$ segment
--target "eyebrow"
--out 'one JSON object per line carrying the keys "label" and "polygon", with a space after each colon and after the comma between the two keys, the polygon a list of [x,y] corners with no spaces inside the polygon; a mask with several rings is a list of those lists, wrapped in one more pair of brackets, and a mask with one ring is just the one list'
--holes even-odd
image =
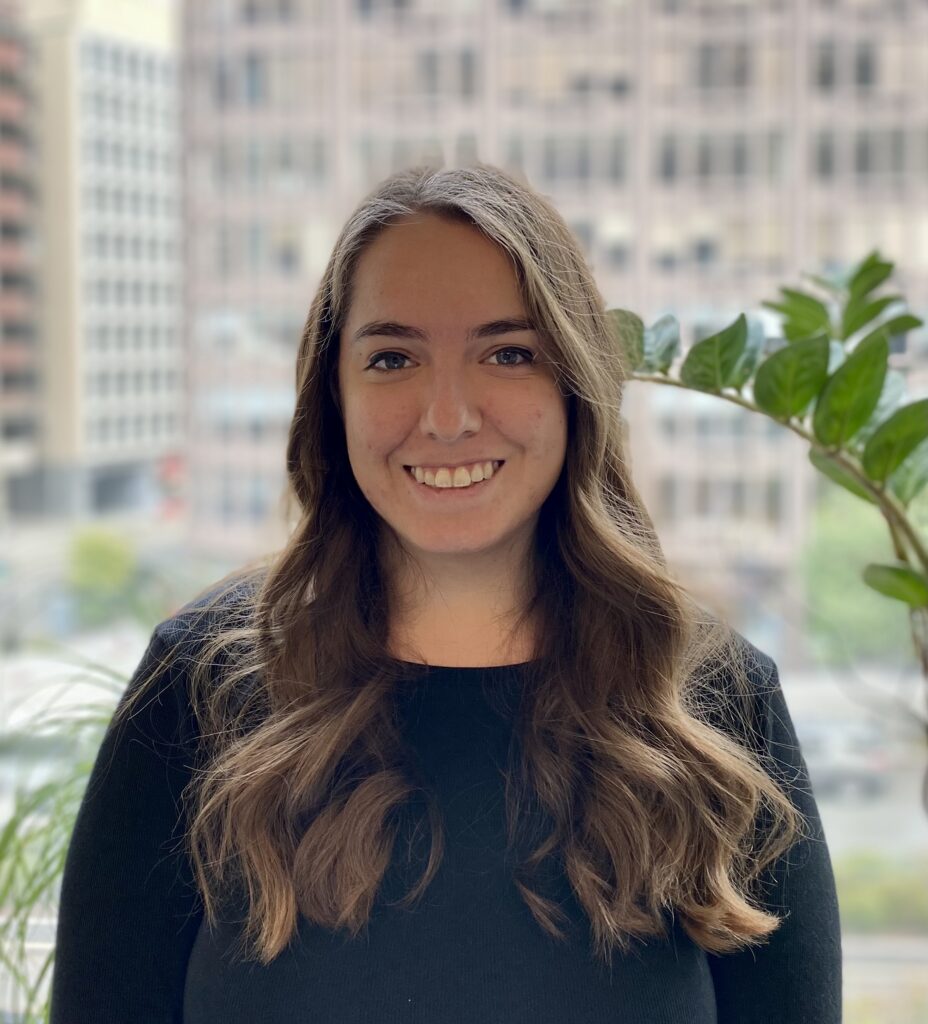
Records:
{"label": "eyebrow", "polygon": [[[355,334],[353,339],[355,343],[371,336],[383,336],[414,339],[428,344],[429,338],[427,333],[418,328],[391,321],[373,321],[361,327]],[[478,325],[470,330],[466,336],[468,342],[518,331],[532,331],[537,329],[533,322],[525,318],[503,318]]]}

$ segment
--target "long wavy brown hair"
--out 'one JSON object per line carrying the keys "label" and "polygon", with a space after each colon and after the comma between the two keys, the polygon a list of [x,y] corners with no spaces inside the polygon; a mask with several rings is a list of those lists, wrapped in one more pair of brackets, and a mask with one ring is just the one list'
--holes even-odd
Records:
{"label": "long wavy brown hair", "polygon": [[[366,246],[387,226],[411,214],[430,213],[475,226],[512,257],[524,302],[569,405],[567,454],[560,477],[540,510],[530,572],[530,599],[512,629],[540,622],[534,659],[521,665],[520,706],[513,722],[516,756],[504,774],[509,841],[514,843],[522,813],[536,808],[551,825],[545,838],[519,861],[514,882],[540,928],[560,940],[562,911],[531,886],[542,864],[555,857],[589,920],[593,954],[607,963],[634,938],[667,934],[663,914],[671,908],[692,940],[708,952],[722,953],[766,939],[781,923],[758,894],[763,873],[802,836],[805,820],[767,762],[756,711],[763,688],[776,678],[773,662],[694,600],[668,570],[655,530],[630,476],[620,406],[627,371],[604,303],[577,241],[555,208],[524,181],[489,164],[455,168],[419,166],[391,175],[362,200],[341,231],[311,305],[296,360],[296,402],[285,454],[294,525],[284,548],[231,574],[182,614],[188,641],[167,646],[156,667],[127,693],[113,721],[127,715],[150,680],[177,664],[198,726],[196,766],[184,794],[185,847],[210,926],[232,891],[248,897],[238,955],[267,964],[292,940],[300,915],[317,925],[355,935],[364,928],[395,846],[395,813],[418,789],[403,769],[402,736],[392,712],[394,690],[417,666],[396,662],[388,650],[391,597],[378,544],[378,518],[354,480],[347,453],[337,377],[339,332],[346,319],[355,267]],[[442,819],[434,798],[426,793],[432,846],[425,870],[399,904],[408,908],[424,894],[443,857]]]}

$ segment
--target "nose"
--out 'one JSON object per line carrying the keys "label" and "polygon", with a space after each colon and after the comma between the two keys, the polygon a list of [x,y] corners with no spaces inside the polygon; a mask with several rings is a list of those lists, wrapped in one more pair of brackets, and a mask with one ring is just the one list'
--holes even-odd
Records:
{"label": "nose", "polygon": [[434,375],[431,382],[423,391],[422,422],[423,430],[433,436],[451,442],[464,433],[475,433],[480,428],[481,418],[479,395],[474,387],[469,387],[463,375],[455,370]]}

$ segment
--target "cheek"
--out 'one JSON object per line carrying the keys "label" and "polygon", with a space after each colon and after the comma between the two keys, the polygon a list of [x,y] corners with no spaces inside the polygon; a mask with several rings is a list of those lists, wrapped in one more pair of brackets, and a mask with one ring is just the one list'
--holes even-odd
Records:
{"label": "cheek", "polygon": [[408,420],[394,408],[381,408],[368,404],[363,411],[359,410],[358,414],[353,424],[353,435],[357,448],[365,452],[368,456],[379,457],[389,453],[403,442],[409,431]]}

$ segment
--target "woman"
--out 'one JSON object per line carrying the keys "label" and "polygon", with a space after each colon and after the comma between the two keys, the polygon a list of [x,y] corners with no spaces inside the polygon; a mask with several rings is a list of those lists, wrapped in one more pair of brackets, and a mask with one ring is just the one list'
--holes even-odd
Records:
{"label": "woman", "polygon": [[817,809],[772,659],[698,607],[671,575],[628,468],[619,411],[625,372],[596,285],[575,239],[554,207],[517,178],[483,164],[461,169],[415,168],[390,177],[362,202],[342,230],[312,304],[297,359],[297,399],[287,447],[287,472],[300,515],[287,546],[264,564],[249,566],[157,627],[103,742],[73,835],[63,878],[52,1001],[52,1024],[182,1021],[186,1024],[371,1021],[743,1024],[840,1021],[841,949],[834,879]]}

